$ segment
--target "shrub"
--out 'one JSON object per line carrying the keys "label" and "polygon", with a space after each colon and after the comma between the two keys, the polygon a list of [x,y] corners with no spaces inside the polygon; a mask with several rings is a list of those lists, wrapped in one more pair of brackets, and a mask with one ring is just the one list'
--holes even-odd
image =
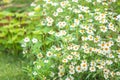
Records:
{"label": "shrub", "polygon": [[35,34],[32,37],[26,36],[23,41],[21,46],[23,47],[23,53],[30,61],[29,66],[26,67],[26,71],[31,78],[37,80],[81,80],[79,79],[86,80],[103,80],[105,79],[116,80],[120,79],[120,63],[119,65],[120,59],[120,37],[119,33],[120,29],[119,27],[120,15],[113,10],[112,5],[118,2],[115,0],[68,0],[64,1],[54,0],[35,0],[31,5],[33,9],[34,10],[29,13],[29,17],[33,19],[32,23],[35,23],[34,29],[35,30],[31,32]]}
{"label": "shrub", "polygon": [[0,48],[1,46],[0,51],[4,51],[8,53],[19,53],[23,50],[22,49],[20,46],[20,42],[24,37],[28,35],[31,36],[32,36],[32,35],[31,31],[33,30],[33,26],[34,24],[33,22],[31,26],[31,21],[33,20],[29,20],[31,19],[27,16],[27,10],[28,12],[31,8],[28,9],[29,6],[28,5],[33,1],[31,0],[22,1],[20,0],[21,1],[15,0],[3,0],[1,1],[0,2],[0,6],[1,4],[0,11],[1,11],[0,14]]}
{"label": "shrub", "polygon": [[0,21],[1,19],[0,24],[0,44],[1,48],[0,50],[3,51],[11,53],[18,53],[23,50],[22,49],[20,46],[20,43],[23,38],[28,35],[28,36],[32,36],[32,33],[31,32],[34,28],[34,23],[31,24],[32,20],[29,20],[28,16],[27,18],[27,13],[14,13],[5,11],[1,11],[3,12],[0,12]]}

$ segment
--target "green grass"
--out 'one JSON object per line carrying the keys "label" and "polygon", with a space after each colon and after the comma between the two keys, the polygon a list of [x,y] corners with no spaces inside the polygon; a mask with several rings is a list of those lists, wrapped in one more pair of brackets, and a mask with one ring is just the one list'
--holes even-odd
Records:
{"label": "green grass", "polygon": [[15,56],[8,54],[4,53],[0,53],[0,80],[29,80],[28,77],[27,78],[25,74],[22,70],[22,66],[26,66],[24,65],[26,64],[23,58],[21,57],[16,56],[14,55]]}

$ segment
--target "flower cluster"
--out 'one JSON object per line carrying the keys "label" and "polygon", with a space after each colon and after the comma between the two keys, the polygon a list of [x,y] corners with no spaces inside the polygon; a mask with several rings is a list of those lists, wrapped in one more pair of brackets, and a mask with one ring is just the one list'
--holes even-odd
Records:
{"label": "flower cluster", "polygon": [[[120,16],[116,13],[111,11],[109,7],[111,4],[116,2],[116,0],[60,0],[62,1],[56,0],[36,0],[30,5],[34,8],[34,12],[30,12],[30,17],[34,17],[39,16],[40,18],[40,27],[44,27],[49,28],[48,32],[40,36],[45,36],[43,40],[38,41],[39,37],[38,40],[34,38],[32,39],[32,43],[34,43],[38,45],[42,45],[42,46],[36,47],[40,49],[36,51],[36,49],[32,47],[32,52],[34,52],[35,59],[33,62],[32,70],[31,75],[35,77],[35,79],[37,78],[43,80],[78,80],[82,79],[84,80],[88,78],[99,79],[99,78],[110,79],[120,77],[120,68],[119,70],[120,64],[119,65],[120,59],[120,40],[119,27],[116,23],[120,21]],[[24,51],[23,51],[27,56],[26,48],[25,44],[31,45],[27,42],[31,42],[29,38],[25,38],[22,47],[24,47]],[[48,45],[44,45],[41,44],[47,43],[48,38],[50,42],[51,41]],[[34,45],[30,46],[34,47]],[[82,77],[85,76],[84,78]]]}

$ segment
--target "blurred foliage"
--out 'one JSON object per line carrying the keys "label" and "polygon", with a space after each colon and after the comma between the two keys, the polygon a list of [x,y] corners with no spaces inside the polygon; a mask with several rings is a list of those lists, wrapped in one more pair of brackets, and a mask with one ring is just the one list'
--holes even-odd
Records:
{"label": "blurred foliage", "polygon": [[113,12],[115,12],[119,14],[120,14],[120,0],[117,0],[117,2],[112,4],[110,7],[111,7],[112,10],[113,8]]}
{"label": "blurred foliage", "polygon": [[0,1],[0,11],[4,11],[15,12],[20,12],[29,11],[30,8],[29,7],[33,0],[4,0]]}
{"label": "blurred foliage", "polygon": [[0,80],[29,80],[29,77],[26,76],[26,73],[25,75],[22,69],[23,64],[25,66],[27,62],[23,57],[20,56],[22,55],[18,55],[14,56],[13,55],[4,53],[5,54],[1,53],[0,54],[0,63],[1,61],[0,66]]}
{"label": "blurred foliage", "polygon": [[30,32],[29,33],[25,31],[27,31],[27,30],[29,31],[32,31],[27,29],[32,29],[28,27],[32,27],[28,25],[30,20],[28,19],[27,14],[27,10],[29,10],[28,7],[29,9],[30,3],[34,0],[25,0],[27,1],[21,0],[3,0],[1,1],[0,2],[0,51],[3,51],[11,53],[19,53],[20,50],[21,52],[20,42],[22,38],[23,40],[24,35],[30,34]]}
{"label": "blurred foliage", "polygon": [[20,49],[21,51],[20,45],[19,45],[21,40],[27,35],[29,35],[30,37],[32,29],[34,29],[33,25],[35,24],[30,24],[31,22],[32,21],[28,19],[30,18],[28,18],[26,13],[12,13],[4,11],[5,12],[0,12],[0,18],[1,16],[0,21],[0,41],[1,45],[0,45],[2,50],[6,51],[9,52],[7,51],[12,51],[12,53],[18,53],[19,51]]}

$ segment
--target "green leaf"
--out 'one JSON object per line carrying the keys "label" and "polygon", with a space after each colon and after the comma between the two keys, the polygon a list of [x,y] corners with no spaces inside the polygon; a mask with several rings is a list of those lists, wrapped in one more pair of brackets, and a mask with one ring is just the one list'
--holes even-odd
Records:
{"label": "green leaf", "polygon": [[0,33],[0,37],[5,37],[7,33]]}
{"label": "green leaf", "polygon": [[46,27],[41,30],[45,33],[48,33],[51,29],[47,27]]}
{"label": "green leaf", "polygon": [[36,34],[42,34],[44,33],[40,30],[36,30],[38,31],[34,31],[31,33]]}

